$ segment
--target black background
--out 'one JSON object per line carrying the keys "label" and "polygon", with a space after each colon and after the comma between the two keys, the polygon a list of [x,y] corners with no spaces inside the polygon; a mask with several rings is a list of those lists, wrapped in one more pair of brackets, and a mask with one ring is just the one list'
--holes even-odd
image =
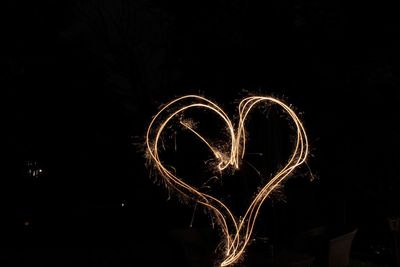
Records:
{"label": "black background", "polygon": [[[387,3],[375,3],[339,1],[148,1],[96,1],[77,1],[3,1],[1,11],[1,68],[0,79],[4,119],[2,123],[4,163],[1,178],[1,244],[10,249],[1,257],[27,265],[48,260],[48,254],[60,255],[50,259],[60,262],[63,257],[83,262],[85,250],[76,248],[120,248],[127,253],[104,251],[123,262],[134,262],[136,256],[163,254],[163,248],[168,247],[167,233],[171,229],[188,226],[193,209],[185,206],[173,198],[169,201],[167,191],[153,183],[145,167],[143,152],[143,136],[151,117],[163,103],[186,93],[199,93],[229,107],[247,91],[264,95],[273,95],[288,101],[300,111],[309,135],[312,154],[309,162],[311,170],[318,178],[312,184],[301,178],[288,182],[286,189],[287,202],[278,202],[273,210],[267,210],[260,220],[268,226],[261,232],[277,240],[286,233],[325,223],[355,225],[360,229],[354,249],[361,255],[376,255],[376,261],[390,261],[391,240],[386,218],[399,215],[399,122],[399,23],[394,5]],[[35,162],[43,172],[36,177],[27,175],[27,161]],[[169,254],[169,261],[179,257],[179,252]],[[142,244],[140,249],[133,253],[133,244]],[[59,247],[70,250],[48,250]]]}

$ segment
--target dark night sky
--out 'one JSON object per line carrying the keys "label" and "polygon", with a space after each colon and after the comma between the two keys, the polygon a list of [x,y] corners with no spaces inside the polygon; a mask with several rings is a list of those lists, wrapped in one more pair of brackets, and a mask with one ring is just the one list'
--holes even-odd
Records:
{"label": "dark night sky", "polygon": [[[5,134],[2,149],[6,157],[1,182],[1,242],[4,247],[88,247],[93,246],[128,247],[139,241],[156,239],[158,234],[165,235],[169,229],[188,226],[192,210],[172,198],[169,202],[167,192],[149,180],[141,147],[147,124],[160,105],[177,96],[189,93],[200,93],[228,107],[246,91],[283,98],[300,110],[310,138],[312,154],[309,164],[318,179],[311,184],[303,178],[289,180],[286,189],[287,203],[279,202],[273,210],[268,203],[262,220],[268,225],[266,235],[273,233],[278,240],[285,226],[294,231],[323,223],[357,225],[360,229],[360,240],[391,245],[384,240],[387,233],[386,217],[400,215],[400,179],[398,171],[400,141],[399,122],[400,28],[396,9],[388,3],[371,4],[342,1],[163,1],[82,0],[78,1],[5,1],[1,10],[2,40],[0,81],[5,118],[2,129]],[[28,176],[27,161],[35,162],[43,172],[36,177]],[[162,242],[154,247],[149,240],[140,252],[156,251]]]}

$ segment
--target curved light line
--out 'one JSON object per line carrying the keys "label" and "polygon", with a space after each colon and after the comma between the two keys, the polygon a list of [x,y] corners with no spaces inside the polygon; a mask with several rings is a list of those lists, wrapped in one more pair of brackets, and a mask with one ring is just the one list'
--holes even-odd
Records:
{"label": "curved light line", "polygon": [[[231,265],[239,260],[248,244],[261,206],[274,189],[282,183],[297,167],[305,162],[309,152],[307,136],[303,124],[293,110],[285,103],[275,98],[264,96],[251,96],[244,99],[239,103],[238,110],[239,114],[238,123],[236,130],[226,113],[217,105],[211,101],[203,97],[195,95],[187,95],[173,100],[163,107],[152,119],[146,133],[146,142],[148,155],[167,186],[174,188],[179,193],[198,202],[211,210],[219,223],[225,236],[225,255],[223,260],[220,264],[221,267]],[[214,197],[202,192],[186,183],[180,178],[175,175],[164,166],[159,156],[159,143],[163,131],[174,119],[188,109],[201,108],[209,110],[215,113],[222,119],[229,134],[230,140],[226,143],[231,145],[228,153],[223,153],[218,148],[214,147],[198,132],[188,124],[182,121],[180,123],[206,144],[213,153],[218,162],[217,169],[222,171],[231,166],[237,169],[245,153],[246,143],[245,123],[249,114],[257,104],[263,102],[277,104],[288,114],[295,126],[296,132],[296,141],[291,156],[286,164],[266,185],[261,188],[250,204],[241,220],[238,220],[224,203]]]}

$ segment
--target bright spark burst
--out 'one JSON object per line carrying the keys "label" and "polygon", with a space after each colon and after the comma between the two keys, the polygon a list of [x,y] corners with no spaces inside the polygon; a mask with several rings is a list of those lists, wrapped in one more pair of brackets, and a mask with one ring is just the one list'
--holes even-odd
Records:
{"label": "bright spark burst", "polygon": [[[224,257],[220,265],[221,267],[232,265],[240,259],[250,241],[255,222],[261,206],[274,189],[278,187],[298,166],[305,162],[309,151],[307,138],[305,130],[300,120],[294,111],[287,105],[276,98],[265,96],[253,96],[247,97],[240,102],[238,109],[239,116],[236,128],[224,111],[217,105],[204,97],[196,95],[186,95],[171,101],[158,112],[151,121],[146,134],[147,153],[151,161],[167,186],[173,188],[177,192],[196,201],[209,209],[221,227],[224,234]],[[231,166],[238,169],[245,154],[246,144],[245,122],[251,110],[257,105],[264,102],[276,104],[286,112],[295,125],[295,144],[291,155],[286,165],[272,177],[269,182],[260,189],[243,215],[237,218],[223,202],[212,196],[186,183],[182,178],[178,177],[165,166],[159,155],[159,149],[162,145],[161,137],[164,130],[173,123],[173,119],[179,118],[185,111],[198,108],[210,110],[223,120],[230,139],[226,141],[228,148],[215,147],[211,144],[199,133],[195,130],[191,122],[180,120],[180,124],[192,132],[211,150],[218,163],[216,167],[220,172]]]}

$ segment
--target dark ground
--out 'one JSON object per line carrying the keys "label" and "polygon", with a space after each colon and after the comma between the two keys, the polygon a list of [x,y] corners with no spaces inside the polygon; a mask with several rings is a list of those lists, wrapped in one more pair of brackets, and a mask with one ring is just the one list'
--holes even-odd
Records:
{"label": "dark ground", "polygon": [[[309,135],[312,154],[308,164],[318,179],[311,184],[305,177],[291,180],[285,186],[286,202],[266,203],[256,235],[265,236],[282,245],[291,234],[320,224],[355,225],[359,230],[352,249],[355,256],[382,264],[393,264],[392,241],[386,218],[400,215],[400,179],[398,171],[400,141],[399,122],[400,26],[397,11],[391,4],[341,1],[163,1],[81,0],[77,1],[3,1],[1,10],[2,39],[0,81],[3,111],[3,167],[1,179],[1,244],[5,249],[0,254],[0,259],[18,266],[113,266],[131,266],[139,258],[149,260],[148,266],[176,265],[182,259],[183,251],[167,236],[171,229],[188,227],[193,210],[174,199],[167,201],[168,195],[164,188],[155,186],[149,177],[140,145],[149,120],[162,104],[176,96],[189,93],[201,93],[227,107],[247,91],[284,98],[301,111]],[[201,226],[207,225],[207,218],[200,213],[197,223]],[[40,169],[41,173],[27,173]]]}

